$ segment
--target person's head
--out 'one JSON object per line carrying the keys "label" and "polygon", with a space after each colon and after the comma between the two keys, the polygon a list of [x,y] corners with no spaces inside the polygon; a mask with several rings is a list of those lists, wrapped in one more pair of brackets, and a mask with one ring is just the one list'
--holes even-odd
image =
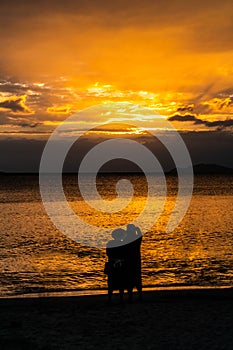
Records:
{"label": "person's head", "polygon": [[118,228],[119,229],[115,229],[112,233],[112,238],[113,236],[114,240],[119,241],[123,241],[125,237],[126,233],[124,229]]}
{"label": "person's head", "polygon": [[136,237],[136,226],[133,224],[128,224],[127,227],[127,236],[128,240],[133,241]]}

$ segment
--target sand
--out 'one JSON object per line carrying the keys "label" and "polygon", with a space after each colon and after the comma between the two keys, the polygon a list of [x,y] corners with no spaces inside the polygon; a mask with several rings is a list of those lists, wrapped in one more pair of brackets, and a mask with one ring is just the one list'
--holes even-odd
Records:
{"label": "sand", "polygon": [[144,299],[142,303],[138,302],[120,304],[117,294],[113,299],[112,305],[108,307],[106,295],[87,296],[30,298],[12,299],[0,299],[0,350],[13,350],[28,349],[36,350],[71,349],[105,349],[118,350],[125,349],[129,350],[140,349],[212,349],[233,349],[233,288],[225,289],[180,290],[144,292]]}

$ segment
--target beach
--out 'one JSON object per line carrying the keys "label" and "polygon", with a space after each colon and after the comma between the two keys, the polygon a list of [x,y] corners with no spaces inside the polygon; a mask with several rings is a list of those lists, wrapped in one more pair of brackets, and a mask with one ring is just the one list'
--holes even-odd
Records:
{"label": "beach", "polygon": [[138,302],[135,293],[133,302],[129,304],[126,295],[124,304],[120,304],[117,292],[110,306],[107,302],[107,294],[100,295],[49,297],[32,297],[0,299],[0,313],[1,317],[0,338],[0,350],[24,350],[31,349],[35,350],[72,349],[109,349],[113,350],[136,349],[233,349],[233,288],[214,288],[208,289],[204,288],[198,289],[191,289],[144,291],[143,302]]}

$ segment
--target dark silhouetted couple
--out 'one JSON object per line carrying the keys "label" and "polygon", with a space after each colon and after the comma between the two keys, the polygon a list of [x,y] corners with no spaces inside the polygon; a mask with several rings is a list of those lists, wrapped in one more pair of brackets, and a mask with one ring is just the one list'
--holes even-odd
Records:
{"label": "dark silhouetted couple", "polygon": [[113,231],[112,234],[113,240],[110,240],[107,244],[106,251],[108,258],[108,262],[106,263],[104,272],[108,275],[108,300],[111,301],[112,294],[114,290],[119,290],[120,296],[120,300],[123,301],[124,290],[128,290],[129,300],[130,302],[132,299],[133,288],[136,287],[139,295],[139,300],[143,299],[142,298],[141,263],[141,258],[140,249],[142,238],[141,230],[133,224],[128,224],[126,230],[120,228]]}

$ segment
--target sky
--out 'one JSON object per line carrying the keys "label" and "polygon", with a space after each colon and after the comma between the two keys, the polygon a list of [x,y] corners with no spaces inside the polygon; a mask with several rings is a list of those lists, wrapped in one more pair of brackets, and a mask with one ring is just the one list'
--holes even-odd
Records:
{"label": "sky", "polygon": [[[119,0],[115,2],[104,0],[31,1],[27,0],[2,0],[0,7],[0,40],[1,44],[0,63],[0,171],[32,171],[37,169],[42,151],[46,141],[55,128],[69,116],[86,108],[99,104],[130,103],[136,106],[142,106],[162,115],[180,132],[187,145],[194,163],[215,163],[233,167],[232,153],[233,111],[233,0],[216,1],[184,0],[164,1],[148,0]],[[81,113],[77,129],[109,122],[112,110],[109,106],[110,115]],[[153,115],[150,124],[153,126]]]}

